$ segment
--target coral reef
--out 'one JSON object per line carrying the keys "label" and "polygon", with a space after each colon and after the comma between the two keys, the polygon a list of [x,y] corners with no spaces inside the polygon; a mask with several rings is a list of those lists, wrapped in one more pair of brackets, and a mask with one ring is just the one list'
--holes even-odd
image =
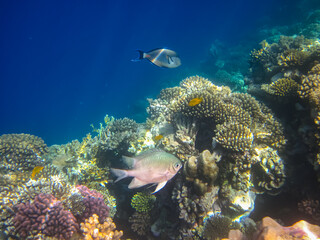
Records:
{"label": "coral reef", "polygon": [[297,95],[298,87],[299,87],[298,83],[294,80],[290,78],[280,78],[270,84],[265,84],[261,86],[261,89],[267,92],[268,94],[277,96],[282,97],[286,97],[295,96]]}
{"label": "coral reef", "polygon": [[98,215],[100,223],[103,223],[105,220],[109,215],[109,207],[105,204],[103,195],[95,190],[91,190],[85,186],[81,185],[76,187],[82,196],[81,200],[80,198],[81,203],[77,203],[79,204],[83,207],[82,211],[77,211],[82,214],[76,217],[82,222],[86,219],[87,219],[94,214]]}
{"label": "coral reef", "polygon": [[190,157],[186,162],[184,166],[184,172],[187,180],[192,182],[195,190],[197,194],[202,195],[207,192],[208,192],[208,188],[212,186],[218,175],[219,169],[216,163],[220,160],[221,156],[215,152],[212,154],[207,149],[200,154],[198,158],[194,156]]}
{"label": "coral reef", "polygon": [[27,134],[5,134],[0,137],[0,157],[1,167],[11,171],[21,170],[19,171],[28,170],[32,170],[36,166],[43,165],[44,161],[42,158],[43,155],[48,152],[48,148],[42,139],[36,136]]}
{"label": "coral reef", "polygon": [[227,237],[230,230],[235,228],[237,226],[233,226],[232,221],[230,218],[222,216],[213,216],[205,220],[204,228],[202,234],[203,238],[208,240],[215,239],[221,239]]}
{"label": "coral reef", "polygon": [[124,232],[115,230],[117,228],[116,227],[111,218],[106,218],[104,222],[100,224],[98,219],[99,217],[95,214],[93,214],[90,218],[86,219],[85,222],[80,224],[80,228],[84,236],[84,240],[106,240],[104,239],[113,240],[119,240],[123,234],[123,233]]}
{"label": "coral reef", "polygon": [[136,141],[138,137],[137,132],[138,128],[138,124],[135,121],[128,118],[122,118],[124,119],[120,119],[114,120],[107,124],[106,127],[101,129],[101,134],[99,134],[100,139],[100,146],[104,151],[111,150],[117,151],[118,153],[125,152],[131,144],[131,143]]}
{"label": "coral reef", "polygon": [[70,239],[73,233],[77,231],[77,225],[75,217],[68,211],[64,210],[61,202],[51,195],[47,194],[38,194],[32,203],[21,203],[16,206],[17,210],[13,220],[13,223],[15,227],[15,231],[17,232],[19,237],[24,238],[30,237],[35,238],[40,235],[48,237],[53,237],[59,239]]}
{"label": "coral reef", "polygon": [[236,122],[235,123],[231,122],[232,123],[225,123],[221,125],[218,125],[216,131],[216,139],[224,148],[233,150],[238,151],[244,151],[249,150],[252,148],[252,144],[254,139],[254,135],[253,134],[249,128],[243,125]]}
{"label": "coral reef", "polygon": [[305,199],[298,203],[298,210],[303,213],[309,216],[318,223],[320,223],[320,207],[319,200],[311,199]]}
{"label": "coral reef", "polygon": [[278,73],[292,69],[296,69],[300,71],[305,71],[313,61],[319,58],[320,50],[320,43],[316,40],[304,38],[304,36],[289,37],[287,36],[281,36],[279,41],[276,43],[268,44],[265,40],[261,44],[262,48],[258,50],[253,50],[251,53],[251,57],[249,61],[254,81],[260,83],[264,82],[268,82],[270,78]]}
{"label": "coral reef", "polygon": [[151,226],[151,222],[150,215],[148,214],[137,212],[136,212],[129,218],[129,222],[131,223],[131,229],[135,232],[140,236],[142,236],[147,235],[147,234],[149,231]]}
{"label": "coral reef", "polygon": [[257,231],[253,238],[257,240],[278,239],[318,239],[320,236],[320,227],[315,225],[310,224],[307,222],[302,220],[288,227],[284,227],[271,218],[268,217],[263,218],[261,223],[258,227]]}
{"label": "coral reef", "polygon": [[150,194],[151,193],[138,192],[132,197],[131,201],[131,205],[137,212],[142,213],[146,213],[150,211],[153,208],[156,198],[155,196]]}

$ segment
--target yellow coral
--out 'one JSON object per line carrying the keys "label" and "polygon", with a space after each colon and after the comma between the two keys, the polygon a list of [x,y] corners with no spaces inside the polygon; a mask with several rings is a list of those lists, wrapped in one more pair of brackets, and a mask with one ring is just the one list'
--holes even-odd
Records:
{"label": "yellow coral", "polygon": [[217,126],[216,134],[216,138],[219,143],[225,148],[237,151],[245,151],[251,149],[254,137],[254,136],[250,129],[247,127],[243,125],[236,122],[237,123],[226,123]]}
{"label": "yellow coral", "polygon": [[312,68],[311,71],[308,72],[308,75],[303,77],[301,85],[298,91],[299,94],[301,98],[309,98],[309,97],[313,91],[314,91],[320,87],[320,64],[318,64]]}
{"label": "yellow coral", "polygon": [[115,230],[116,226],[113,222],[111,218],[106,218],[105,222],[102,224],[99,223],[99,217],[95,214],[93,214],[90,218],[85,220],[85,222],[80,224],[81,230],[82,231],[84,236],[84,240],[116,240],[120,239],[123,234],[123,233],[124,232]]}
{"label": "yellow coral", "polygon": [[280,97],[288,96],[292,96],[297,95],[298,85],[298,83],[290,78],[281,78],[275,81],[270,84],[263,84],[261,88],[265,91],[271,95],[282,96]]}
{"label": "yellow coral", "polygon": [[32,170],[36,166],[42,165],[43,163],[42,155],[48,152],[48,147],[41,138],[33,135],[25,134],[5,134],[0,137],[0,160],[1,168],[6,168],[12,170]]}

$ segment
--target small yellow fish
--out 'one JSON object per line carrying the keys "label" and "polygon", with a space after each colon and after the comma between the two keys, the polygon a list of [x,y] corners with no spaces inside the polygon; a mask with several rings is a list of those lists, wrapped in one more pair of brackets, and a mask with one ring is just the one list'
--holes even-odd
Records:
{"label": "small yellow fish", "polygon": [[31,175],[31,179],[35,179],[34,178],[37,174],[41,172],[44,167],[42,166],[38,166],[34,167],[34,168]]}
{"label": "small yellow fish", "polygon": [[195,106],[199,104],[203,101],[203,100],[202,96],[201,98],[194,98],[189,101],[188,106],[192,106],[191,107]]}
{"label": "small yellow fish", "polygon": [[160,135],[155,136],[154,139],[156,141],[158,141],[162,139],[163,137],[164,136],[160,134]]}

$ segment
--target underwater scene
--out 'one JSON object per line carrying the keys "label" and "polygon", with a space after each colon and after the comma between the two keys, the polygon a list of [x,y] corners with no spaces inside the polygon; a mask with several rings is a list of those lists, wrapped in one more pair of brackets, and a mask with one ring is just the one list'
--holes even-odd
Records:
{"label": "underwater scene", "polygon": [[0,2],[1,37],[0,74],[0,240],[36,239],[59,240],[194,240],[320,240],[320,0],[222,1],[138,1],[31,1],[5,0]]}

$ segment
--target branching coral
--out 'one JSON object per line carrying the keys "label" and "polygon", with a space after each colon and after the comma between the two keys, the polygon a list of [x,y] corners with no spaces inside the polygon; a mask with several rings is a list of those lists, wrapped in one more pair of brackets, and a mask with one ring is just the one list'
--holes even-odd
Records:
{"label": "branching coral", "polygon": [[129,218],[129,222],[131,223],[131,229],[139,235],[141,236],[146,235],[147,232],[150,231],[151,223],[150,215],[148,214],[136,212]]}
{"label": "branching coral", "polygon": [[111,218],[106,218],[104,222],[101,225],[99,222],[99,217],[95,214],[93,214],[90,218],[86,219],[85,222],[80,224],[80,228],[84,236],[84,240],[119,240],[123,234],[123,233],[124,232],[115,230],[116,226],[113,222]]}
{"label": "branching coral", "polygon": [[219,143],[225,148],[237,151],[242,151],[251,150],[254,137],[254,136],[249,128],[243,125],[236,122],[235,123],[231,122],[233,123],[226,123],[222,125],[218,125],[217,127],[216,134],[216,138]]}
{"label": "branching coral", "polygon": [[281,78],[275,81],[270,84],[265,84],[261,86],[262,89],[268,93],[268,94],[277,96],[282,97],[296,96],[297,94],[298,87],[298,83],[292,79],[290,78]]}
{"label": "branching coral", "polygon": [[43,155],[48,152],[48,148],[42,139],[36,136],[27,134],[5,134],[0,137],[0,157],[1,167],[11,170],[32,170],[36,166],[43,165],[44,161],[42,158]]}
{"label": "branching coral", "polygon": [[320,86],[320,64],[318,64],[312,68],[308,73],[307,75],[302,78],[302,82],[298,92],[300,97],[303,98],[309,98],[313,91],[317,90]]}
{"label": "branching coral", "polygon": [[284,70],[289,69],[298,69],[302,71],[305,71],[310,63],[319,58],[320,49],[320,45],[318,41],[311,39],[304,38],[303,36],[289,37],[285,36],[281,36],[278,43],[269,44],[264,42],[261,49],[252,51],[251,55],[250,64],[252,72],[253,77],[256,82],[267,82],[274,75]]}

